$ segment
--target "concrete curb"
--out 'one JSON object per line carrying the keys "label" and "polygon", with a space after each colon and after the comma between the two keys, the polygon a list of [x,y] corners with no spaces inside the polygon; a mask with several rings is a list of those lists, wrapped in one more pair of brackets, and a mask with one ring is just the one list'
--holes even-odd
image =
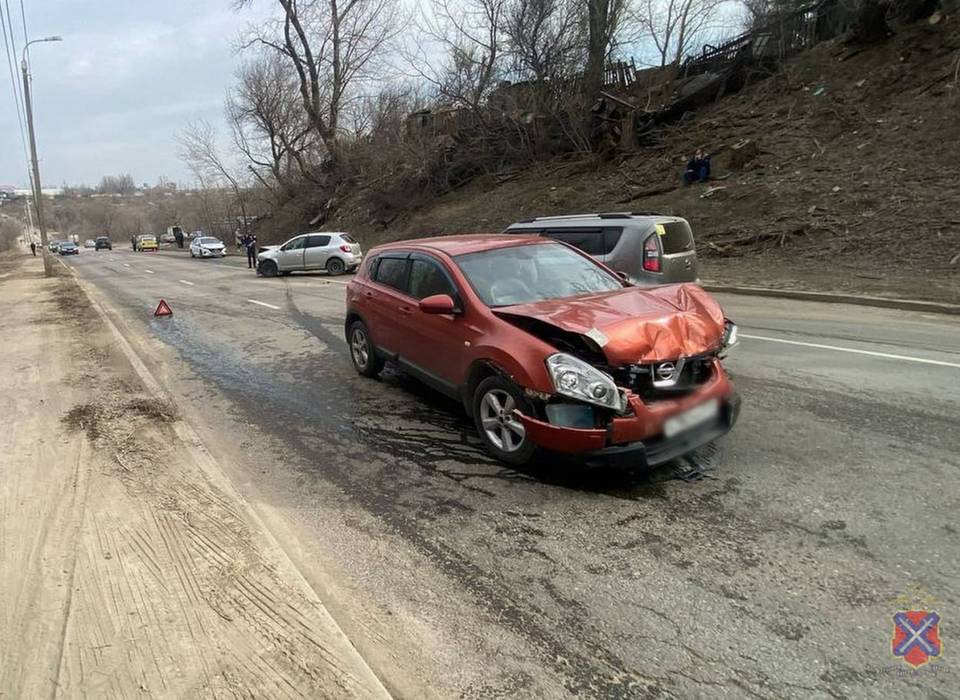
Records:
{"label": "concrete curb", "polygon": [[704,283],[703,288],[710,292],[751,296],[770,297],[829,303],[836,303],[953,315],[960,315],[960,305],[927,301],[832,293],[770,288],[732,286]]}
{"label": "concrete curb", "polygon": [[[258,530],[258,534],[272,547],[274,560],[279,570],[289,576],[306,598],[314,604],[336,632],[337,638],[332,641],[330,652],[338,654],[350,671],[371,697],[389,700],[393,697],[329,611],[318,594],[302,574],[250,502],[239,492],[215,458],[205,447],[198,433],[184,419],[173,420],[173,428],[198,466],[214,484],[230,495],[240,504],[247,519]],[[143,383],[146,391],[157,398],[170,399],[170,395],[140,357],[112,318],[117,312],[107,308],[98,291],[62,260],[58,260],[86,296],[115,339],[119,348]]]}

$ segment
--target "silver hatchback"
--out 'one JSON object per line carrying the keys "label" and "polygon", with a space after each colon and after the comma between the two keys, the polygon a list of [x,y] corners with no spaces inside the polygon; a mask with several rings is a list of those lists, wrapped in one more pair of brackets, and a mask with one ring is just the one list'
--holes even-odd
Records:
{"label": "silver hatchback", "polygon": [[517,222],[506,229],[503,233],[536,234],[566,242],[584,251],[618,272],[624,273],[631,282],[640,285],[650,285],[699,281],[699,266],[693,234],[688,222],[684,218],[648,213],[613,212],[609,213],[543,217]]}
{"label": "silver hatchback", "polygon": [[269,277],[296,271],[325,271],[331,275],[339,275],[358,268],[362,261],[362,253],[359,243],[348,234],[340,232],[312,232],[296,236],[279,246],[272,245],[259,248],[257,257],[259,274]]}

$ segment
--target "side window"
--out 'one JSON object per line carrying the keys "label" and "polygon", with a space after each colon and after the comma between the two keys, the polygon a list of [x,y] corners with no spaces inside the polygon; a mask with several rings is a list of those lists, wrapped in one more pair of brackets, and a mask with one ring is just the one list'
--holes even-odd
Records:
{"label": "side window", "polygon": [[611,253],[618,243],[623,233],[623,229],[619,227],[608,227],[603,229],[603,254],[605,255]]}
{"label": "side window", "polygon": [[546,236],[572,245],[591,255],[603,255],[603,238],[602,229],[596,228],[590,229],[556,229],[547,231]]}
{"label": "side window", "polygon": [[280,250],[289,251],[300,250],[304,248],[307,240],[307,236],[302,236],[292,240],[285,244]]}
{"label": "side window", "polygon": [[614,249],[622,234],[622,227],[606,227],[604,228],[562,229],[547,230],[546,236],[567,243],[576,247],[590,255],[596,256],[609,254]]}
{"label": "side window", "polygon": [[313,234],[308,237],[308,242],[306,247],[311,248],[328,246],[330,244],[331,236],[329,235],[321,235]]}
{"label": "side window", "polygon": [[438,264],[432,261],[417,258],[412,260],[408,287],[410,295],[416,299],[420,299],[439,294],[447,294],[456,299],[456,290]]}
{"label": "side window", "polygon": [[407,260],[404,258],[394,258],[382,257],[379,261],[374,278],[376,282],[396,289],[402,292],[406,291],[406,279]]}

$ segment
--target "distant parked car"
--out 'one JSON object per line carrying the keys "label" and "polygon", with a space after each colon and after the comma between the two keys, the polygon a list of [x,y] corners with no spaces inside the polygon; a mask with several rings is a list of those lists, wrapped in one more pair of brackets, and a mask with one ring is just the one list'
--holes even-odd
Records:
{"label": "distant parked car", "polygon": [[96,243],[94,239],[87,239],[84,243],[84,248],[91,248],[95,249],[96,247]]}
{"label": "distant parked car", "polygon": [[138,252],[149,251],[156,251],[158,248],[157,237],[151,234],[142,234],[135,237],[134,244],[134,250]]}
{"label": "distant parked car", "polygon": [[59,247],[60,243],[59,241],[53,241],[48,243],[48,248],[50,251],[55,253],[59,251]]}
{"label": "distant parked car", "polygon": [[174,234],[170,232],[166,232],[160,235],[160,239],[161,243],[172,244],[176,242],[176,238]]}
{"label": "distant parked car", "polygon": [[79,245],[72,241],[64,241],[59,244],[58,251],[61,256],[70,255],[78,255],[80,251]]}
{"label": "distant parked car", "polygon": [[609,213],[543,217],[518,222],[508,227],[503,233],[518,234],[535,234],[561,241],[577,247],[623,275],[633,283],[645,286],[683,282],[697,282],[699,278],[699,267],[693,233],[687,221],[681,218],[650,213],[615,213]]}
{"label": "distant parked car", "polygon": [[112,242],[110,238],[105,236],[99,236],[95,241],[95,250],[99,251],[100,249],[112,250]]}
{"label": "distant parked car", "polygon": [[190,251],[191,257],[197,258],[216,257],[223,257],[226,255],[224,243],[220,239],[213,237],[197,237],[192,240],[190,246]]}
{"label": "distant parked car", "polygon": [[359,243],[347,233],[333,232],[315,232],[297,236],[278,246],[264,246],[258,249],[258,274],[269,277],[296,271],[326,270],[330,275],[340,275],[347,271],[355,270],[362,263],[362,253]]}

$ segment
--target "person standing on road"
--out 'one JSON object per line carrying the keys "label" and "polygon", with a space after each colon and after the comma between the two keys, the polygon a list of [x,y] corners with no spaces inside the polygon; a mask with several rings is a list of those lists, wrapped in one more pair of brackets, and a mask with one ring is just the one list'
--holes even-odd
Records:
{"label": "person standing on road", "polygon": [[179,249],[183,249],[184,245],[184,236],[182,230],[179,228],[177,228],[174,233],[176,244]]}
{"label": "person standing on road", "polygon": [[248,265],[248,269],[257,269],[257,264],[256,253],[257,237],[251,234],[247,234],[240,240],[246,250]]}
{"label": "person standing on road", "polygon": [[30,249],[33,256],[36,257],[36,243],[31,241],[30,245]]}

